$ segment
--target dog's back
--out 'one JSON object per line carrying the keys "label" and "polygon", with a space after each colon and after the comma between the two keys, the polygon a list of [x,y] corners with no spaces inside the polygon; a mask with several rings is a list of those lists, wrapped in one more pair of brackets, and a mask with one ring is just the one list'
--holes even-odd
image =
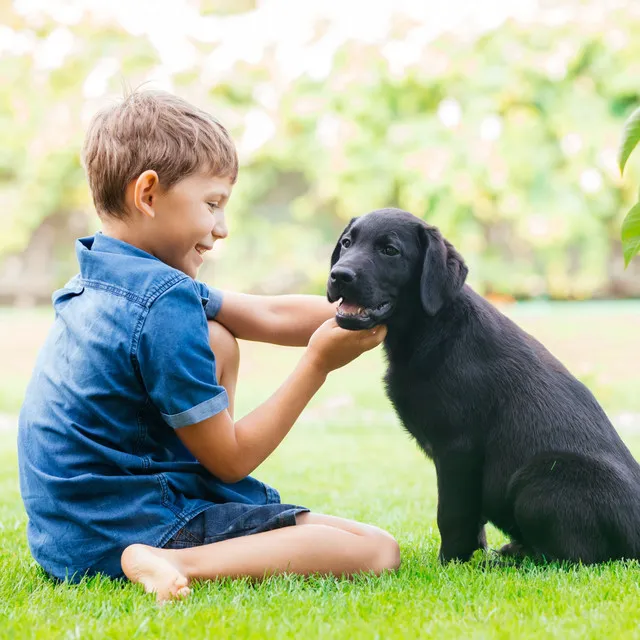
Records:
{"label": "dog's back", "polygon": [[[422,318],[422,324],[404,333],[402,350],[389,348],[389,367],[386,378],[388,394],[404,424],[438,466],[438,459],[453,447],[467,449],[475,459],[482,460],[482,517],[505,531],[536,554],[551,558],[594,562],[612,558],[637,557],[640,550],[640,468],[591,392],[574,377],[543,345],[466,286],[458,298],[434,318]],[[548,510],[562,514],[558,522]],[[591,520],[591,535],[584,521]],[[554,526],[558,535],[548,536]],[[443,477],[442,484],[452,481]]]}

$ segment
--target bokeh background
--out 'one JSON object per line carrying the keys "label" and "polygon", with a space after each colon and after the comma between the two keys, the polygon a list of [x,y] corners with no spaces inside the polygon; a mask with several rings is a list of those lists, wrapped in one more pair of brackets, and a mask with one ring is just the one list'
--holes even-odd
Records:
{"label": "bokeh background", "polygon": [[243,169],[229,209],[232,236],[212,258],[202,276],[227,287],[267,293],[323,290],[330,247],[347,219],[382,206],[400,206],[439,226],[471,263],[470,282],[482,292],[522,298],[580,299],[593,297],[616,298],[640,295],[640,267],[637,260],[625,273],[619,240],[621,220],[637,194],[638,165],[632,161],[623,183],[615,159],[624,119],[640,101],[640,2],[615,0],[508,1],[328,0],[221,0],[185,1],[17,0],[0,4],[0,302],[23,305],[48,302],[51,292],[75,272],[74,238],[99,228],[78,158],[85,125],[95,110],[141,84],[178,93],[214,114],[230,129],[238,143]]}
{"label": "bokeh background", "polygon": [[[50,294],[76,272],[75,239],[100,229],[78,158],[85,127],[95,111],[138,86],[171,90],[212,113],[228,127],[237,142],[242,167],[227,213],[231,236],[216,245],[199,277],[212,285],[254,293],[324,292],[330,253],[343,226],[352,217],[380,207],[400,206],[438,226],[467,259],[470,284],[551,349],[594,393],[637,458],[640,450],[640,255],[625,272],[619,232],[626,211],[637,201],[640,162],[634,153],[621,180],[615,158],[625,119],[640,102],[640,0],[14,0],[0,0],[0,593],[0,638],[152,637],[405,638],[636,638],[640,609],[638,564],[568,571],[561,568],[522,570],[438,566],[437,494],[434,468],[403,431],[380,384],[385,358],[378,348],[331,375],[282,444],[255,474],[280,490],[285,501],[382,526],[399,539],[404,562],[398,575],[363,581],[273,579],[258,587],[243,581],[198,586],[189,605],[157,611],[137,590],[95,580],[78,589],[50,583],[37,568],[26,545],[26,517],[18,488],[16,420],[37,353],[53,321]],[[241,364],[236,409],[239,417],[267,398],[295,366],[301,350],[241,342]],[[488,543],[496,549],[507,539],[489,526]]]}
{"label": "bokeh background", "polygon": [[[216,246],[200,277],[217,286],[258,293],[324,292],[330,252],[341,229],[351,217],[384,206],[400,206],[438,226],[464,255],[470,267],[469,282],[544,341],[618,415],[638,411],[640,329],[640,259],[625,271],[619,237],[622,218],[635,201],[640,177],[638,161],[633,157],[622,181],[615,159],[624,119],[640,102],[640,3],[629,0],[449,0],[442,2],[411,0],[160,0],[0,0],[0,355],[0,414],[16,415],[38,349],[51,322],[50,295],[77,271],[73,241],[100,228],[78,158],[85,127],[95,111],[138,86],[171,90],[212,113],[229,128],[237,142],[242,164],[239,181],[227,211],[231,236]],[[341,401],[361,410],[354,387],[344,387]],[[366,387],[381,394],[375,366]],[[253,349],[245,359],[244,375],[251,379]],[[267,361],[289,361],[278,351],[268,351]],[[256,376],[263,376],[264,367],[256,363]],[[255,391],[246,403],[255,406]]]}

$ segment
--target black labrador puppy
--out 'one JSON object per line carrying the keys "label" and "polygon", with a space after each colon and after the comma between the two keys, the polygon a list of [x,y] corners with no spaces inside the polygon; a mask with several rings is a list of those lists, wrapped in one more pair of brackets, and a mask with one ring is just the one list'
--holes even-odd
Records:
{"label": "black labrador puppy", "polygon": [[484,525],[489,520],[512,539],[501,553],[547,560],[597,562],[623,558],[640,558],[640,468],[590,391],[540,344],[464,283],[468,270],[458,251],[433,227],[401,209],[382,209],[352,220],[342,234],[332,255],[328,292],[329,301],[341,300],[336,317],[339,325],[348,329],[362,329],[385,323],[389,330],[384,344],[389,364],[385,378],[387,393],[404,425],[435,464],[438,481],[438,525],[441,536],[441,560],[468,560],[475,550],[486,548]]}

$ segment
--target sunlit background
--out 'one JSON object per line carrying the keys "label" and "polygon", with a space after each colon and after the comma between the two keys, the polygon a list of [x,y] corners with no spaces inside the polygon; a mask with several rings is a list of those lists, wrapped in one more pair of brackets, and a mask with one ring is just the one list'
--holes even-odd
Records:
{"label": "sunlit background", "polygon": [[[625,119],[640,103],[640,0],[14,0],[0,0],[0,617],[2,638],[208,637],[341,638],[447,638],[638,637],[638,563],[572,570],[557,567],[516,570],[491,564],[439,567],[435,469],[404,432],[383,391],[383,350],[370,351],[329,377],[289,435],[254,475],[278,489],[284,501],[383,527],[399,539],[403,560],[399,574],[353,581],[274,579],[260,585],[243,581],[195,585],[190,602],[160,611],[138,590],[107,581],[90,581],[81,588],[52,584],[37,567],[26,544],[27,518],[19,492],[16,435],[17,417],[37,354],[52,323],[51,293],[76,273],[75,239],[100,229],[79,159],[84,130],[94,112],[138,86],[170,90],[212,113],[230,129],[242,158],[239,180],[226,211],[232,234],[209,255],[199,277],[212,285],[254,293],[324,293],[331,250],[348,219],[384,206],[400,206],[436,225],[462,253],[470,268],[469,282],[562,360],[595,394],[635,456],[640,460],[640,254],[625,271],[619,232],[624,215],[638,199],[640,156],[636,151],[621,180],[616,157]],[[294,367],[302,350],[241,342],[240,374],[235,407],[239,418],[268,398]],[[488,545],[497,549],[507,538],[488,526]]]}
{"label": "sunlit background", "polygon": [[8,364],[0,374],[0,413],[16,413],[36,353],[51,320],[50,295],[77,271],[73,240],[100,228],[79,161],[84,128],[95,111],[139,85],[173,91],[212,113],[230,129],[237,143],[242,163],[239,181],[227,210],[232,235],[213,252],[201,273],[202,280],[222,287],[257,293],[324,292],[329,254],[342,227],[352,216],[385,206],[401,206],[440,228],[468,260],[471,285],[531,327],[546,313],[541,337],[569,366],[620,413],[637,407],[638,372],[628,364],[629,354],[639,350],[640,305],[628,299],[640,296],[640,261],[636,259],[625,272],[619,236],[622,219],[636,197],[640,174],[633,158],[622,181],[615,159],[624,119],[640,101],[640,2],[613,0],[496,0],[483,2],[403,0],[202,0],[19,0],[0,3],[0,300],[0,349]]}

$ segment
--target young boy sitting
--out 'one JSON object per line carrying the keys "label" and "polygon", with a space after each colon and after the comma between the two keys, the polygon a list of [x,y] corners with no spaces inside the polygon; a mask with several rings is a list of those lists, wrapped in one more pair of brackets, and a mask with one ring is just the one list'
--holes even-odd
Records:
{"label": "young boy sitting", "polygon": [[[53,295],[55,322],[38,359],[20,414],[18,445],[21,492],[28,516],[28,541],[33,556],[50,576],[74,581],[97,572],[141,583],[160,600],[187,596],[190,580],[281,573],[350,575],[362,571],[381,572],[399,566],[399,546],[389,534],[373,526],[313,512],[291,504],[281,504],[278,492],[249,475],[281,442],[328,374],[383,341],[385,329],[351,332],[340,329],[333,319],[335,307],[319,296],[255,296],[221,292],[195,280],[205,252],[227,234],[224,212],[239,170],[236,151],[227,131],[210,116],[171,94],[145,91],[132,94],[121,103],[94,116],[83,147],[83,162],[103,231],[76,243],[80,273]],[[233,409],[239,362],[236,338],[307,347],[298,365],[274,395],[248,415],[235,422]]]}

